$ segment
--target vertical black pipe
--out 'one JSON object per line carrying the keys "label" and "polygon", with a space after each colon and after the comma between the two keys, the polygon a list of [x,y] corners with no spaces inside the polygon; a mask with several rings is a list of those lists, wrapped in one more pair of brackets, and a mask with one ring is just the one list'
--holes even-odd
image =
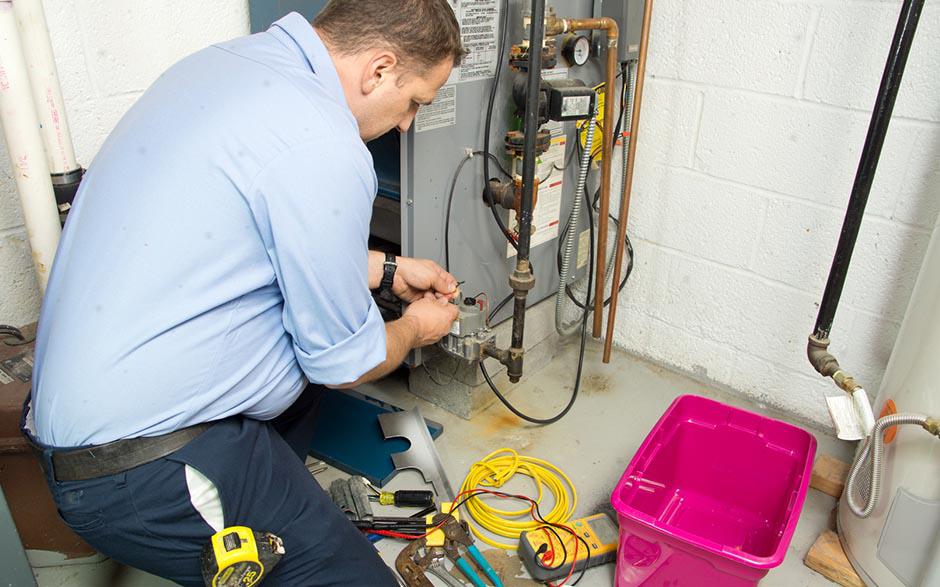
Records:
{"label": "vertical black pipe", "polygon": [[813,336],[818,340],[827,340],[841,295],[857,237],[893,110],[903,73],[911,47],[918,21],[924,5],[924,0],[906,0],[903,4],[876,100],[840,236],[819,310]]}
{"label": "vertical black pipe", "polygon": [[534,282],[529,261],[533,200],[536,160],[535,146],[539,124],[539,110],[538,105],[541,80],[541,53],[544,35],[545,0],[532,0],[531,4],[526,105],[524,116],[524,153],[522,175],[522,196],[519,217],[519,234],[517,252],[516,267],[510,279],[510,284],[514,292],[514,299],[510,363],[507,367],[507,374],[512,382],[518,381],[522,374],[522,360],[526,297]]}

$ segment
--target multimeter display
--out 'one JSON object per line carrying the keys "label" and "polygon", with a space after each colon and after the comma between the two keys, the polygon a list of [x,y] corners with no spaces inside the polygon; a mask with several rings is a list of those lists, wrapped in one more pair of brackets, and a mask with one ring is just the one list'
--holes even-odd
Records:
{"label": "multimeter display", "polygon": [[[547,581],[564,577],[569,573],[572,564],[575,564],[575,571],[579,571],[587,564],[592,567],[614,561],[618,544],[619,530],[615,522],[605,514],[598,514],[570,521],[566,525],[572,528],[588,544],[589,553],[584,544],[566,531],[556,528],[554,533],[548,530],[538,529],[521,533],[518,553],[531,576],[538,581]],[[575,544],[577,540],[577,557],[575,560]]]}

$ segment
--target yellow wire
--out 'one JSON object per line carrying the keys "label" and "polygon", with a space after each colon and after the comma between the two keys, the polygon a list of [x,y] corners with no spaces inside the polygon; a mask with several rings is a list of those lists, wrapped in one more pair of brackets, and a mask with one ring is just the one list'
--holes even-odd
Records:
{"label": "yellow wire", "polygon": [[[461,487],[461,493],[468,492],[479,487],[499,489],[518,473],[532,479],[536,487],[535,501],[540,504],[546,487],[554,498],[554,505],[550,512],[542,512],[546,520],[553,523],[565,523],[570,519],[577,505],[577,494],[571,479],[555,465],[541,459],[520,455],[510,448],[502,448],[491,453],[481,460],[473,464]],[[479,526],[498,536],[513,539],[512,543],[498,542],[482,532],[471,523],[471,530],[479,539],[489,545],[508,550],[517,550],[520,532],[533,530],[545,525],[531,518],[529,506],[516,510],[500,509],[489,504],[498,498],[484,494],[470,498],[466,504],[467,512]]]}

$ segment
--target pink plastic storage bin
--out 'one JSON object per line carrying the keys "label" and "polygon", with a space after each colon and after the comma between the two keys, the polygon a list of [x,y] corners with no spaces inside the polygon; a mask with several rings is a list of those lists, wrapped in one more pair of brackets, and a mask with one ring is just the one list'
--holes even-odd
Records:
{"label": "pink plastic storage bin", "polygon": [[677,398],[647,436],[616,486],[610,501],[619,514],[620,534],[615,586],[682,586],[735,587],[757,584],[769,570],[783,561],[807,492],[816,445],[813,435],[792,425],[697,396],[687,395]]}

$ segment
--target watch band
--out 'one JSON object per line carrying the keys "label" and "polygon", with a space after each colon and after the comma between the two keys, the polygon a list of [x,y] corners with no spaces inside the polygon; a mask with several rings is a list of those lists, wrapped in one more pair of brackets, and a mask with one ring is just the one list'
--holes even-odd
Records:
{"label": "watch band", "polygon": [[385,260],[383,264],[383,275],[378,292],[391,294],[394,277],[397,267],[396,256],[391,253],[385,253]]}

